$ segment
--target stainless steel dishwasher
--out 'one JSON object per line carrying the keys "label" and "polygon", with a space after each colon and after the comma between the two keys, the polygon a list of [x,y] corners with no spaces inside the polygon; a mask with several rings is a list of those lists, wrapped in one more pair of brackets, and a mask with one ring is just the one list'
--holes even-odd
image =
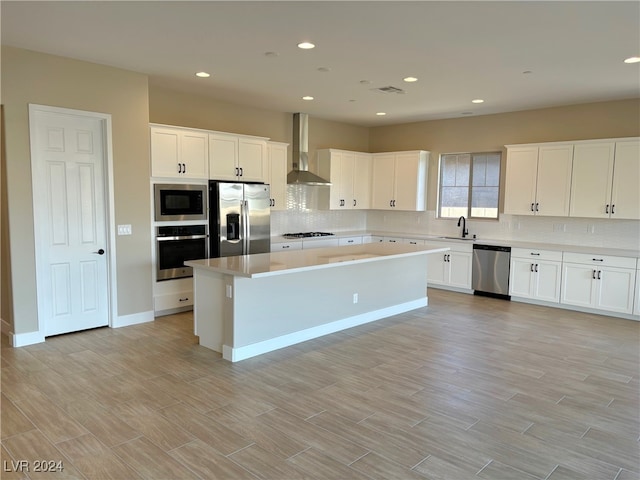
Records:
{"label": "stainless steel dishwasher", "polygon": [[473,244],[472,288],[475,294],[495,297],[510,300],[509,291],[509,283],[510,263],[511,247],[477,244]]}

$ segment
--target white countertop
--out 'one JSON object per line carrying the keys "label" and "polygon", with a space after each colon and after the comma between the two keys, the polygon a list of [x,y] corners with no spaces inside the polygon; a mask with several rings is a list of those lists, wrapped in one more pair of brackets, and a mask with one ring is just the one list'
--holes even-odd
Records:
{"label": "white countertop", "polygon": [[[304,238],[305,241],[312,242],[317,239],[340,238],[366,235],[396,237],[442,242],[476,243],[486,245],[509,246],[515,248],[535,249],[568,252],[629,257],[640,258],[640,248],[636,249],[623,249],[608,247],[602,247],[586,246],[566,244],[556,244],[539,242],[511,240],[480,238],[473,240],[465,240],[453,238],[443,238],[443,236],[425,234],[423,235],[412,233],[386,232],[378,231],[350,231],[346,232],[336,232],[333,236]],[[274,236],[271,241],[274,243],[289,243],[302,241],[304,239],[285,239],[281,236]]]}
{"label": "white countertop", "polygon": [[363,262],[369,262],[448,251],[447,247],[438,248],[407,244],[377,243],[281,252],[277,252],[187,261],[185,265],[198,269],[237,276],[253,278],[284,274],[288,273],[341,266]]}

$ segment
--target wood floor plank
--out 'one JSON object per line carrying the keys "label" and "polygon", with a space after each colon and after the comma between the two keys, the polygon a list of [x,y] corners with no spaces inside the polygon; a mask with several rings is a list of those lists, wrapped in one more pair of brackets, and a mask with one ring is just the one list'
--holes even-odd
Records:
{"label": "wood floor plank", "polygon": [[219,452],[200,440],[196,440],[171,451],[169,454],[203,479],[214,480],[226,480],[230,479],[239,480],[255,480],[257,477],[233,461],[219,453]]}

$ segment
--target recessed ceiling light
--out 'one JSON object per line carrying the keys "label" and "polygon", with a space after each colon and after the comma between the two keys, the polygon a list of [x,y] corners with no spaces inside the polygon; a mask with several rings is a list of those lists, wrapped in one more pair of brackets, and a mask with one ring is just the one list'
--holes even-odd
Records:
{"label": "recessed ceiling light", "polygon": [[525,70],[527,71],[523,71],[522,73],[525,74],[530,74],[533,72],[529,70]]}
{"label": "recessed ceiling light", "polygon": [[301,42],[303,43],[299,43],[297,46],[302,49],[311,49],[315,48],[315,45],[313,43],[307,42]]}
{"label": "recessed ceiling light", "polygon": [[360,82],[358,83],[365,85],[373,83],[369,80],[360,80]]}
{"label": "recessed ceiling light", "polygon": [[330,72],[331,70],[331,68],[327,67],[321,67],[317,68],[318,71],[323,72]]}
{"label": "recessed ceiling light", "polygon": [[377,112],[376,115],[379,116],[385,116],[386,114],[386,112]]}
{"label": "recessed ceiling light", "polygon": [[630,64],[635,63],[639,63],[640,61],[640,57],[636,57],[638,56],[634,57],[630,57],[624,60],[624,63]]}
{"label": "recessed ceiling light", "polygon": [[263,54],[268,57],[278,57],[280,53],[272,51],[268,51]]}
{"label": "recessed ceiling light", "polygon": [[202,72],[199,72],[195,73],[196,76],[202,78],[206,78],[210,77],[210,74],[206,72],[200,71]]}
{"label": "recessed ceiling light", "polygon": [[416,82],[418,79],[416,77],[408,76],[410,77],[405,77],[403,80],[408,83]]}
{"label": "recessed ceiling light", "polygon": [[484,100],[482,99],[473,99],[472,102],[473,103],[477,104],[484,103]]}
{"label": "recessed ceiling light", "polygon": [[312,96],[303,96],[302,99],[308,101],[312,100],[315,98]]}

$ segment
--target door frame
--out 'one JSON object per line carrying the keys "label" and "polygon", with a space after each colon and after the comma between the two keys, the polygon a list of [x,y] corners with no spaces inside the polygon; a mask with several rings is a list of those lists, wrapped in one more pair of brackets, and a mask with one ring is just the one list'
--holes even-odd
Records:
{"label": "door frame", "polygon": [[[35,112],[42,112],[63,115],[70,115],[101,120],[102,125],[104,162],[103,166],[104,172],[105,212],[107,244],[107,294],[108,326],[113,328],[117,309],[116,254],[114,184],[112,135],[112,127],[111,114],[65,108],[29,103],[29,124],[30,144],[31,152],[35,151],[34,138],[33,134],[36,125]],[[38,315],[38,334],[43,342],[45,339],[45,327],[43,321],[41,301],[38,295],[37,280],[44,265],[36,248],[34,254],[35,259],[36,287],[36,295]],[[35,169],[35,156],[31,154],[31,181],[33,207],[34,211],[39,202],[33,184],[33,177]],[[34,244],[37,244],[36,236],[38,231],[35,222],[36,217],[34,213],[33,217],[34,225]]]}

